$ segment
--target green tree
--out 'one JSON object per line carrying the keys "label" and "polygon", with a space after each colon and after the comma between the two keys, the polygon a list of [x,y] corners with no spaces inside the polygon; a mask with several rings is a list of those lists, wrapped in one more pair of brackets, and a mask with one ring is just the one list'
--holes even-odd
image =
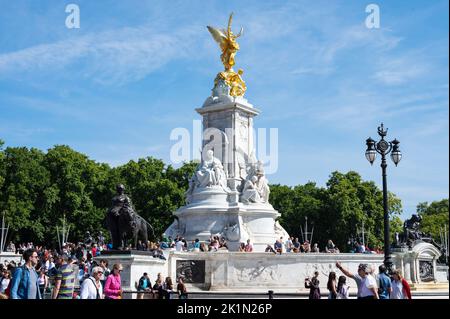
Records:
{"label": "green tree", "polygon": [[[106,230],[102,228],[106,210],[106,199],[109,194],[108,190],[105,186],[109,169],[107,165],[97,163],[91,160],[85,155],[75,151],[69,147],[64,145],[59,145],[49,150],[45,156],[44,164],[50,175],[50,184],[45,193],[45,218],[50,226],[65,215],[68,223],[71,227],[69,236],[69,240],[81,240],[86,230],[95,233],[101,230]],[[51,227],[46,234],[47,239],[55,242],[56,236],[56,227]]]}
{"label": "green tree", "polygon": [[3,149],[4,141],[0,139],[0,189],[1,191],[5,178],[5,164],[4,160],[5,156]]}
{"label": "green tree", "polygon": [[447,225],[447,230],[449,223],[449,199],[443,199],[439,201],[433,201],[430,205],[426,202],[419,203],[417,206],[417,213],[422,217],[421,228],[422,232],[430,234],[435,241],[440,242],[440,232],[443,232],[444,228],[444,225]]}
{"label": "green tree", "polygon": [[[280,223],[290,235],[300,237],[300,226],[303,226],[307,215],[310,231],[314,225],[313,242],[317,242],[322,248],[330,238],[343,250],[348,249],[347,244],[349,238],[356,235],[364,222],[365,234],[371,248],[381,247],[384,240],[384,216],[382,196],[382,191],[372,182],[363,181],[358,173],[351,171],[345,174],[338,172],[332,172],[325,188],[319,188],[311,182],[293,187],[278,185],[271,185],[271,193],[270,202],[281,214]],[[401,213],[401,201],[393,193],[388,193],[390,218],[394,221],[393,231],[401,231],[401,223],[397,215]]]}
{"label": "green tree", "polygon": [[23,147],[8,147],[4,152],[3,164],[4,178],[0,192],[0,200],[1,210],[6,211],[6,220],[9,224],[12,232],[12,240],[30,241],[34,240],[43,241],[45,230],[48,225],[45,221],[41,212],[45,205],[43,198],[44,190],[49,186],[49,174],[42,165],[44,158],[43,152],[34,148],[30,149]]}
{"label": "green tree", "polygon": [[313,241],[320,240],[321,228],[321,223],[319,222],[325,208],[323,204],[323,199],[325,196],[325,189],[316,187],[316,183],[309,182],[304,185],[299,185],[292,188],[285,186],[275,185],[271,185],[271,190],[270,201],[273,205],[281,214],[280,223],[291,236],[297,237],[302,241],[300,227],[304,227],[305,217],[308,217],[309,231],[314,227]]}
{"label": "green tree", "polygon": [[360,176],[354,172],[343,174],[339,172],[333,172],[330,177],[327,183],[327,195],[325,202],[327,214],[321,217],[321,223],[327,225],[324,233],[328,238],[333,240],[336,245],[342,250],[346,247],[348,239],[357,232],[357,226],[363,222],[369,231],[372,225],[370,217],[364,212],[362,203],[358,195],[358,187],[361,182]]}

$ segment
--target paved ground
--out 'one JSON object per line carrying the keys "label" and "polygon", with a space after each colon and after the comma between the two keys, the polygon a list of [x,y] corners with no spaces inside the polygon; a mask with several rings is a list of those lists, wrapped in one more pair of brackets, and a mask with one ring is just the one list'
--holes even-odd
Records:
{"label": "paved ground", "polygon": [[[189,294],[189,299],[268,299],[268,295],[258,294],[244,294],[246,293],[238,294],[228,293],[224,294],[214,293],[197,293],[193,294]],[[428,292],[412,292],[412,299],[449,299],[449,291],[430,291]],[[275,294],[273,299],[308,299],[308,294]],[[356,299],[356,295],[351,294],[349,299]],[[327,298],[327,295],[322,295],[322,298]]]}

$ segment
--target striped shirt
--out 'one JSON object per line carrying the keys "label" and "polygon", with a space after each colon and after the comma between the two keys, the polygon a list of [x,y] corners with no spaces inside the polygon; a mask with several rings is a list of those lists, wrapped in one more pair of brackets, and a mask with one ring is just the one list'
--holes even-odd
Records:
{"label": "striped shirt", "polygon": [[59,268],[55,278],[55,280],[61,280],[61,283],[57,298],[58,299],[71,299],[73,298],[73,294],[75,279],[75,275],[71,264],[64,264]]}

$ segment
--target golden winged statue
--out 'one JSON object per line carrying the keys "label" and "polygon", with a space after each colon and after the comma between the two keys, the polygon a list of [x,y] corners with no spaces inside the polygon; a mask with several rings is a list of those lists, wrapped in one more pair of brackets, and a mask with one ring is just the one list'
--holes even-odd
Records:
{"label": "golden winged statue", "polygon": [[233,69],[235,62],[235,55],[239,49],[239,45],[235,40],[242,35],[243,29],[242,27],[240,31],[236,36],[232,31],[231,26],[233,14],[231,12],[228,22],[227,30],[221,29],[217,29],[210,26],[206,26],[214,39],[219,45],[222,52],[221,56],[221,60],[225,68],[225,71],[218,74],[215,80],[215,85],[221,78],[230,88],[230,96],[243,96],[246,90],[246,86],[241,77],[243,70],[241,69],[236,73]]}

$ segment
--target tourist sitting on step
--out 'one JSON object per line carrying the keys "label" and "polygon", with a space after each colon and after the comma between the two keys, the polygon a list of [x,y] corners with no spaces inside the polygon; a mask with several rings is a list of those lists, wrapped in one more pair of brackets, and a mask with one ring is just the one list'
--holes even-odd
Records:
{"label": "tourist sitting on step", "polygon": [[200,248],[201,244],[198,238],[196,238],[193,242],[193,246],[192,251],[195,252],[200,252]]}
{"label": "tourist sitting on step", "polygon": [[184,251],[184,243],[181,237],[178,237],[176,243],[175,242],[176,251],[179,252]]}
{"label": "tourist sitting on step", "polygon": [[289,253],[290,252],[293,250],[293,237],[288,237],[288,238],[285,243],[286,251],[287,252]]}
{"label": "tourist sitting on step", "polygon": [[200,251],[203,252],[208,252],[209,250],[209,249],[206,243],[204,242],[203,241],[200,245]]}
{"label": "tourist sitting on step", "polygon": [[153,250],[152,249],[152,254],[153,258],[158,258],[164,260],[166,260],[166,257],[165,257],[162,249],[158,248],[157,248]]}
{"label": "tourist sitting on step", "polygon": [[270,252],[276,254],[276,252],[272,247],[271,245],[267,245],[266,250],[265,248],[265,252]]}
{"label": "tourist sitting on step", "polygon": [[357,242],[356,254],[357,253],[365,253],[366,251],[366,250],[365,246],[361,243]]}
{"label": "tourist sitting on step", "polygon": [[278,238],[274,244],[274,250],[281,255],[283,250],[283,245],[282,243]]}
{"label": "tourist sitting on step", "polygon": [[312,252],[311,251],[311,246],[309,240],[305,240],[305,241],[302,246],[303,246],[303,252],[308,253]]}
{"label": "tourist sitting on step", "polygon": [[218,251],[219,249],[219,240],[214,237],[211,242],[209,247],[209,251]]}
{"label": "tourist sitting on step", "polygon": [[228,250],[228,246],[226,241],[225,238],[221,237],[219,241],[219,249],[222,250]]}
{"label": "tourist sitting on step", "polygon": [[330,253],[339,253],[339,250],[335,245],[331,239],[329,239],[326,246],[325,247],[325,252]]}
{"label": "tourist sitting on step", "polygon": [[252,246],[251,242],[249,238],[247,241],[247,243],[245,247],[245,252],[252,252],[253,250],[253,244]]}
{"label": "tourist sitting on step", "polygon": [[311,252],[315,253],[319,253],[320,251],[319,246],[318,248],[318,243],[314,243],[314,245],[311,251]]}
{"label": "tourist sitting on step", "polygon": [[295,253],[299,253],[300,251],[301,244],[300,243],[298,238],[295,238],[293,242],[293,252]]}

